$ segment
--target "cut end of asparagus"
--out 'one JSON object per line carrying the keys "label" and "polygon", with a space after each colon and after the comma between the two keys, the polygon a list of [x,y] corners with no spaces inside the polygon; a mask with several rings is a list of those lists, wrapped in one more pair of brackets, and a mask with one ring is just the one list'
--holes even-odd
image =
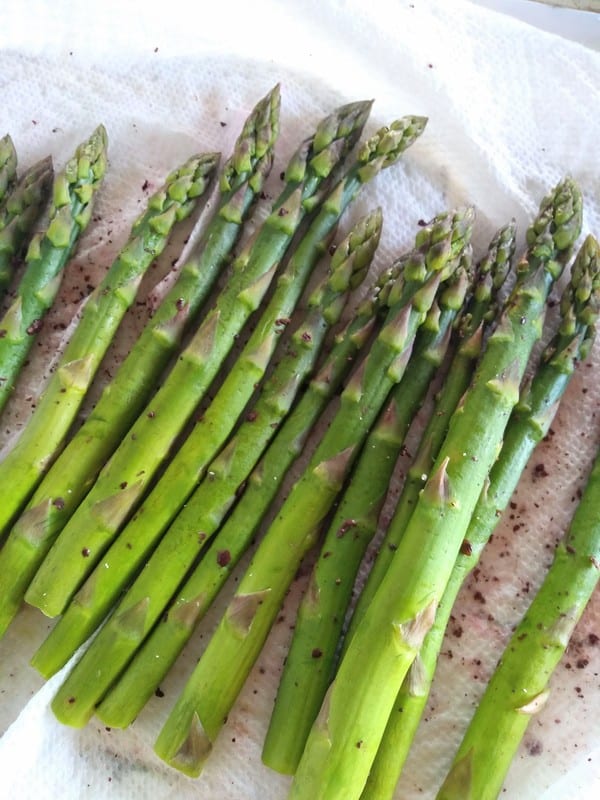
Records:
{"label": "cut end of asparagus", "polygon": [[191,777],[198,777],[201,773],[204,765],[212,750],[212,743],[205,730],[196,712],[195,711],[188,727],[187,735],[177,750],[173,755],[160,736],[155,745],[154,749],[158,756],[176,769]]}

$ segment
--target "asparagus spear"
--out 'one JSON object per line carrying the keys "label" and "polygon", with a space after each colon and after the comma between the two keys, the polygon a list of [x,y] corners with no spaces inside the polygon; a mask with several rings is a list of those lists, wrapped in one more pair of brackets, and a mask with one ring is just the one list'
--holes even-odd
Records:
{"label": "asparagus spear", "polygon": [[581,193],[571,180],[564,180],[542,204],[541,213],[528,233],[529,256],[520,263],[520,275],[497,328],[490,338],[471,385],[451,419],[448,434],[393,559],[361,623],[357,627],[311,731],[292,786],[290,798],[359,798],[401,685],[431,625],[481,490],[499,449],[508,418],[518,399],[518,388],[532,348],[540,336],[548,291],[562,270],[581,227]]}
{"label": "asparagus spear", "polygon": [[52,159],[48,157],[37,163],[24,174],[17,185],[9,194],[0,210],[0,298],[10,284],[14,274],[13,263],[15,258],[20,252],[47,202],[53,175]]}
{"label": "asparagus spear", "polygon": [[[409,117],[395,123],[392,129],[384,128],[370,139],[366,148],[362,148],[355,163],[328,198],[278,280],[276,289],[248,342],[211,403],[135,516],[120,535],[129,542],[141,540],[156,541],[188,499],[205,474],[211,459],[216,455],[264,374],[279,338],[282,324],[291,315],[318,256],[326,247],[333,229],[341,214],[367,180],[373,178],[379,168],[393,164],[422,129],[422,120]],[[97,545],[92,536],[85,540],[85,547],[92,552]],[[110,581],[115,590],[121,589],[114,570]],[[130,559],[118,559],[123,568]],[[377,169],[365,169],[377,162]]]}
{"label": "asparagus spear", "polygon": [[15,182],[17,166],[17,155],[11,136],[7,134],[0,139],[0,203],[2,203]]}
{"label": "asparagus spear", "polygon": [[478,562],[482,551],[497,523],[501,512],[506,508],[521,475],[535,447],[546,435],[578,361],[586,357],[594,337],[594,326],[600,310],[600,262],[598,245],[592,237],[588,237],[579,252],[572,269],[571,280],[564,291],[561,302],[562,320],[557,333],[546,349],[531,383],[525,387],[506,428],[501,452],[490,473],[489,481],[477,503],[466,534],[464,542],[439,607],[434,624],[424,640],[417,669],[405,680],[396,700],[361,800],[391,798],[427,700],[447,624],[458,592],[465,578]]}
{"label": "asparagus spear", "polygon": [[512,222],[498,231],[491,242],[486,255],[479,266],[480,280],[458,331],[457,347],[432,413],[423,433],[416,455],[406,477],[394,514],[393,521],[388,527],[376,558],[356,604],[344,644],[344,651],[351,640],[392,560],[406,526],[416,505],[420,493],[446,435],[449,422],[470,382],[476,362],[480,355],[488,329],[497,317],[497,293],[504,283],[510,270],[515,248],[516,226]]}
{"label": "asparagus spear", "polygon": [[471,278],[471,253],[469,247],[463,258],[463,262],[440,292],[417,336],[411,359],[401,382],[395,386],[385,408],[367,439],[350,481],[327,531],[305,595],[299,609],[291,646],[287,656],[262,754],[264,763],[280,772],[294,774],[310,728],[317,714],[333,672],[337,646],[358,569],[366,548],[376,531],[379,517],[405,436],[448,347],[452,325],[463,303]]}
{"label": "asparagus spear", "polygon": [[285,594],[303,557],[316,540],[321,523],[333,504],[360,447],[393,385],[401,379],[412,348],[415,334],[432,303],[439,283],[453,272],[470,237],[472,209],[462,209],[438,217],[418,234],[415,249],[395,266],[403,271],[394,284],[386,287],[384,300],[389,308],[384,326],[342,393],[340,408],[302,475],[296,483],[263,540],[208,646],[154,745],[158,755],[172,765],[190,775],[198,775],[220,728],[260,650]]}
{"label": "asparagus spear", "polygon": [[[208,477],[197,489],[189,503],[172,525],[112,616],[68,679],[56,700],[61,720],[80,725],[93,713],[94,707],[134,653],[165,608],[207,541],[235,500],[236,491],[256,462],[278,424],[287,412],[300,385],[313,366],[328,327],[338,320],[351,285],[363,277],[379,238],[381,216],[377,213],[359,226],[333,257],[330,271],[312,295],[308,314],[294,334],[288,355],[280,361],[261,393],[256,404],[227,446],[211,465]],[[103,599],[103,568],[92,584],[92,597],[88,607]],[[151,543],[127,536],[128,543],[142,556]],[[118,552],[114,552],[113,561],[106,561],[109,573],[119,564]],[[63,692],[77,699],[63,707],[60,699]],[[137,624],[123,626],[123,620],[137,619]],[[111,585],[110,589],[113,600],[118,592]]]}
{"label": "asparagus spear", "polygon": [[279,131],[280,87],[276,87],[256,105],[245,124],[231,154],[220,175],[220,194],[217,211],[180,271],[178,278],[131,349],[115,377],[104,390],[97,404],[47,473],[11,532],[0,555],[0,583],[7,588],[0,600],[0,637],[18,608],[28,585],[55,538],[86,493],[98,472],[142,410],[162,372],[195,318],[238,238],[244,223],[271,169],[274,145]]}
{"label": "asparagus spear", "polygon": [[60,447],[82,403],[105,353],[126,311],[134,301],[141,280],[151,263],[164,249],[175,224],[190,215],[200,197],[206,192],[218,161],[219,154],[209,153],[194,157],[168,175],[164,186],[149,199],[147,208],[134,223],[128,240],[100,283],[85,303],[78,323],[49,381],[36,405],[36,409],[14,447],[0,466],[0,527],[4,527],[14,516],[26,500]]}
{"label": "asparagus spear", "polygon": [[61,613],[69,599],[106,549],[173,445],[176,436],[190,418],[233,344],[235,338],[250,315],[260,304],[274,276],[277,267],[308,208],[312,209],[322,184],[359,136],[370,109],[370,103],[354,103],[340,108],[320,123],[315,135],[303,143],[288,165],[286,187],[249,248],[236,260],[232,277],[157,393],[137,420],[51,548],[26,593],[26,600],[51,616]]}
{"label": "asparagus spear", "polygon": [[[380,307],[378,297],[381,286],[376,283],[362,302],[351,320],[337,337],[331,352],[282,426],[264,455],[250,475],[242,494],[206,553],[177,594],[169,609],[138,651],[127,669],[99,707],[98,712],[115,725],[126,725],[132,722],[168,671],[232,571],[255,537],[261,521],[275,499],[285,474],[303,450],[308,436],[330,398],[337,392],[357,353],[369,339]],[[68,619],[76,606],[73,602],[46,642],[50,642],[57,632],[69,635]],[[45,642],[39,652],[45,649]]]}
{"label": "asparagus spear", "polygon": [[37,235],[31,240],[26,257],[26,269],[17,291],[17,296],[0,323],[0,409],[4,407],[11,394],[18,374],[33,343],[34,337],[42,327],[44,315],[52,304],[60,283],[62,270],[73,251],[79,237],[91,218],[93,198],[102,180],[106,167],[106,131],[100,125],[88,140],[78,147],[74,156],[54,181],[49,225],[46,231]]}
{"label": "asparagus spear", "polygon": [[572,633],[598,583],[600,572],[600,458],[597,457],[569,530],[557,547],[552,565],[526,614],[515,630],[488,685],[456,755],[450,771],[438,795],[439,800],[471,798],[486,800],[498,797],[507,771],[531,719],[546,703],[550,695],[549,680],[567,647]]}

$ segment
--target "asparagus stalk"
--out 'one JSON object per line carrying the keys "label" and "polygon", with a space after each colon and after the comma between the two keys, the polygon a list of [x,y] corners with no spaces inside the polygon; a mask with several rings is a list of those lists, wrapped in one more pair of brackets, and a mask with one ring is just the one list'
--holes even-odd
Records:
{"label": "asparagus stalk", "polygon": [[366,548],[375,533],[390,481],[408,429],[447,350],[451,329],[471,281],[471,253],[469,247],[463,258],[463,262],[445,285],[441,285],[438,296],[417,335],[413,352],[402,381],[393,388],[391,396],[367,440],[321,546],[319,556],[311,575],[308,589],[300,605],[291,646],[287,656],[262,754],[264,763],[280,772],[294,774],[311,726],[317,714],[334,669],[337,646],[358,569]]}
{"label": "asparagus stalk", "polygon": [[571,280],[564,291],[561,302],[561,321],[558,332],[545,350],[532,381],[524,389],[506,428],[501,452],[490,473],[489,480],[477,503],[458,557],[440,604],[434,624],[424,640],[417,669],[404,681],[388,723],[361,800],[380,800],[391,798],[426,703],[447,624],[458,592],[466,577],[477,564],[484,547],[497,524],[500,514],[507,506],[523,471],[535,447],[546,435],[577,363],[586,357],[594,337],[594,328],[600,309],[600,262],[598,245],[592,237],[588,237],[579,252],[572,269]]}
{"label": "asparagus stalk", "polygon": [[[303,380],[312,369],[328,327],[339,319],[349,290],[354,282],[362,279],[378,241],[381,219],[379,212],[360,225],[333,257],[330,272],[323,280],[311,297],[308,314],[294,334],[291,348],[275,369],[260,395],[258,401],[227,446],[211,465],[208,477],[197,489],[189,503],[167,532],[141,573],[59,693],[55,701],[63,722],[82,724],[93,712],[95,705],[126,664],[164,610],[200,552],[235,500],[236,492],[287,412]],[[104,587],[101,569],[92,589],[92,605]],[[139,552],[148,548],[149,542],[127,537],[132,548]],[[73,703],[61,704],[62,691],[76,698]],[[138,619],[135,625],[127,624],[123,631],[123,620]],[[115,552],[113,564],[109,561],[108,571],[119,562]],[[116,593],[111,586],[113,600]]]}
{"label": "asparagus stalk", "polygon": [[148,267],[163,250],[176,223],[188,217],[208,187],[219,158],[219,154],[209,153],[194,157],[168,175],[164,186],[149,199],[147,207],[134,224],[127,242],[97,287],[84,304],[80,319],[49,381],[36,405],[36,410],[12,450],[0,465],[0,526],[4,527],[14,516],[26,500],[60,447],[82,403],[105,353],[125,313],[135,299],[139,285]]}
{"label": "asparagus stalk", "polygon": [[88,140],[78,147],[74,156],[54,181],[49,225],[46,231],[37,235],[31,240],[26,257],[26,269],[18,288],[16,298],[0,322],[0,410],[4,407],[12,392],[16,379],[37,334],[43,325],[43,317],[52,304],[59,288],[62,270],[74,249],[79,237],[91,218],[93,198],[102,180],[106,167],[106,131],[100,125]]}
{"label": "asparagus stalk", "polygon": [[0,637],[14,615],[30,582],[55,538],[82,499],[100,470],[143,408],[170,358],[178,347],[185,332],[189,329],[235,244],[270,171],[279,128],[280,88],[276,87],[256,105],[245,124],[231,154],[223,167],[219,182],[220,194],[216,213],[181,269],[178,277],[135,343],[113,380],[106,386],[97,404],[47,473],[11,532],[0,555],[0,583],[8,589],[0,599]]}
{"label": "asparagus stalk", "polygon": [[[369,340],[380,307],[378,297],[381,286],[376,284],[361,303],[353,317],[337,337],[329,355],[277,433],[274,440],[250,475],[239,499],[204,556],[179,591],[167,612],[138,651],[127,669],[99,707],[97,712],[117,726],[124,726],[132,722],[167,673],[230,574],[254,539],[262,519],[275,499],[285,474],[303,450],[310,432],[330,399],[338,390],[358,352]],[[69,633],[66,622],[75,606],[73,602],[54,630]],[[54,631],[47,641],[55,637]]]}
{"label": "asparagus stalk", "polygon": [[53,176],[52,159],[48,157],[37,163],[26,172],[17,185],[9,194],[0,210],[0,297],[3,296],[13,278],[14,270],[14,259],[18,256],[31,233],[48,199]]}
{"label": "asparagus stalk", "polygon": [[433,411],[424,431],[413,462],[408,471],[394,514],[393,522],[388,526],[377,556],[356,604],[344,643],[344,652],[351,640],[389,566],[445,437],[450,419],[469,385],[477,360],[480,356],[489,328],[497,316],[497,293],[503,285],[510,270],[515,249],[516,227],[513,222],[498,231],[491,242],[486,255],[479,265],[479,282],[458,331],[456,349]]}
{"label": "asparagus stalk", "polygon": [[235,338],[251,314],[260,304],[275,274],[278,265],[307,210],[312,209],[323,183],[359,136],[370,109],[370,103],[354,103],[340,108],[320,123],[314,136],[303,143],[288,165],[286,187],[251,245],[234,263],[234,273],[159,390],[139,417],[51,548],[26,592],[26,600],[50,616],[61,613],[71,596],[98,561],[141,496],[155,472],[168,455],[176,437],[190,418],[232,346]]}
{"label": "asparagus stalk", "polygon": [[389,308],[384,326],[343,391],[339,410],[312,457],[305,471],[294,486],[262,542],[208,646],[154,745],[158,755],[172,765],[190,775],[197,775],[263,643],[301,560],[316,540],[321,523],[333,504],[350,470],[360,447],[393,385],[402,378],[413,344],[415,333],[432,304],[438,285],[453,272],[470,237],[473,212],[468,208],[438,217],[418,234],[414,250],[395,266],[404,271],[392,286],[386,286],[384,300]]}
{"label": "asparagus stalk", "polygon": [[567,647],[572,633],[598,583],[600,558],[600,458],[597,457],[569,530],[557,547],[552,565],[526,614],[514,632],[489,683],[455,757],[452,767],[438,795],[439,800],[471,798],[486,800],[498,797],[507,771],[531,719],[547,702],[550,695],[549,680]]}
{"label": "asparagus stalk", "polygon": [[[291,315],[313,267],[329,241],[331,233],[341,214],[367,180],[371,179],[381,167],[394,163],[422,129],[422,120],[409,117],[394,124],[393,128],[383,128],[361,150],[356,161],[328,198],[278,280],[276,289],[248,342],[214,398],[154,488],[121,535],[129,543],[143,540],[156,541],[183,506],[206,473],[210,461],[222,446],[264,374],[278,341],[283,322]],[[118,580],[119,570],[113,570],[111,584],[117,592],[121,587]],[[96,541],[89,536],[84,543],[89,552],[95,549]],[[130,560],[126,555],[118,561],[124,568]],[[364,169],[376,163],[377,169]]]}
{"label": "asparagus stalk", "polygon": [[393,559],[361,623],[357,627],[311,731],[292,786],[290,798],[343,798],[347,800],[360,797],[398,692],[434,620],[436,611],[461,545],[479,494],[498,452],[509,416],[518,399],[518,388],[532,348],[541,333],[547,295],[554,281],[560,274],[581,228],[581,194],[572,181],[564,180],[542,204],[541,213],[528,234],[530,245],[527,258],[520,262],[520,275],[499,324],[489,340],[473,381],[450,422],[448,434]]}
{"label": "asparagus stalk", "polygon": [[0,139],[0,203],[2,203],[11,189],[15,181],[17,168],[17,155],[11,136],[7,134]]}

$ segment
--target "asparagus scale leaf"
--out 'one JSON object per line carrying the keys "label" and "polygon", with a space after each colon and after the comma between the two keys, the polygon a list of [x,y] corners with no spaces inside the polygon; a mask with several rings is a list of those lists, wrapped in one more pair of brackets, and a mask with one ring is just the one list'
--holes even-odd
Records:
{"label": "asparagus scale leaf", "polygon": [[0,410],[4,407],[12,392],[16,379],[37,334],[43,325],[43,317],[52,304],[60,285],[62,270],[72,253],[80,235],[87,226],[91,217],[94,196],[105,174],[107,137],[103,126],[99,126],[87,141],[80,145],[61,173],[55,177],[49,223],[45,232],[36,235],[30,242],[26,257],[26,269],[17,289],[17,296],[0,322]]}
{"label": "asparagus scale leaf", "polygon": [[386,285],[382,293],[389,310],[382,329],[344,389],[339,411],[265,536],[207,648],[160,734],[155,746],[157,754],[173,766],[191,775],[197,775],[262,646],[302,558],[315,542],[321,525],[341,489],[361,445],[393,385],[401,379],[411,352],[415,334],[432,304],[439,283],[453,272],[470,237],[473,213],[471,209],[463,209],[438,217],[418,234],[415,249],[394,267],[402,274],[394,282]]}
{"label": "asparagus scale leaf", "polygon": [[366,548],[376,531],[379,515],[386,497],[390,481],[408,429],[445,354],[453,325],[471,281],[471,250],[467,248],[459,267],[446,284],[442,284],[425,321],[417,333],[412,355],[403,378],[394,388],[388,401],[366,441],[324,539],[295,623],[293,639],[287,656],[262,754],[263,762],[278,771],[293,774],[333,673],[338,643],[357,572]]}
{"label": "asparagus scale leaf", "polygon": [[143,408],[173,354],[198,315],[199,310],[226,262],[270,171],[279,128],[280,94],[277,86],[255,106],[245,123],[231,155],[222,168],[219,183],[220,193],[215,214],[180,270],[178,277],[145,327],[113,379],[105,388],[96,405],[46,474],[10,533],[0,557],[0,581],[8,591],[0,600],[0,632],[4,629],[16,611],[30,582],[57,535],[85,495],[98,473]]}
{"label": "asparagus scale leaf", "polygon": [[314,136],[304,142],[291,160],[286,171],[286,186],[255,238],[234,263],[231,278],[156,394],[139,417],[51,548],[27,590],[26,600],[51,617],[61,613],[72,595],[94,567],[136,505],[152,477],[166,458],[178,434],[189,420],[251,313],[258,308],[274,277],[279,263],[308,209],[312,208],[316,193],[358,138],[369,113],[371,103],[353,103],[339,109],[320,123]]}
{"label": "asparagus scale leaf", "polygon": [[352,800],[360,797],[399,690],[431,626],[482,487],[499,450],[508,418],[518,399],[519,385],[533,346],[541,334],[547,294],[564,267],[581,227],[581,194],[573,182],[566,179],[543,201],[540,215],[528,233],[530,244],[529,257],[520,262],[520,278],[510,297],[499,324],[490,338],[473,380],[457,411],[453,414],[445,441],[390,565],[368,609],[354,633],[312,729],[292,785],[290,798],[319,798]]}

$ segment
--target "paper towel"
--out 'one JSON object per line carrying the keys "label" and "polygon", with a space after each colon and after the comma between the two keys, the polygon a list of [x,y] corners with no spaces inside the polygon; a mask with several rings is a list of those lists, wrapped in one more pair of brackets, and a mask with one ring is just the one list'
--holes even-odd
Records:
{"label": "paper towel", "polygon": [[[67,271],[59,299],[19,387],[20,394],[2,419],[2,443],[9,441],[26,420],[52,355],[65,339],[59,324],[72,318],[81,303],[81,276],[96,282],[122,244],[146,193],[159,184],[167,171],[196,151],[222,149],[225,157],[247,111],[277,80],[282,83],[282,134],[268,192],[272,197],[280,190],[279,172],[293,148],[334,105],[363,97],[376,99],[369,131],[408,112],[429,116],[427,131],[398,166],[377,178],[346,216],[343,229],[378,202],[384,207],[385,229],[375,266],[381,267],[412,242],[418,221],[457,203],[474,203],[478,214],[473,244],[480,255],[495,228],[515,216],[522,244],[525,227],[544,193],[567,172],[579,182],[586,200],[585,232],[600,233],[600,170],[598,166],[600,55],[466,2],[333,1],[227,3],[203,9],[190,3],[104,3],[101,8],[65,1],[49,5],[39,0],[27,4],[27,19],[5,8],[0,14],[0,80],[2,84],[2,129],[12,134],[23,167],[51,151],[58,169],[100,120],[110,136],[110,169],[96,207],[96,216]],[[0,781],[2,795],[13,798],[195,798],[241,800],[285,797],[289,780],[260,766],[260,750],[302,581],[295,584],[284,608],[285,623],[277,625],[226,726],[203,776],[194,782],[166,767],[153,754],[151,745],[223,607],[221,599],[147,709],[129,731],[108,731],[94,720],[82,732],[60,727],[47,707],[60,676],[44,686],[27,662],[51,624],[31,609],[23,611],[0,646]],[[538,478],[531,467],[485,558],[477,581],[466,586],[456,611],[464,635],[448,635],[427,714],[397,793],[397,798],[433,798],[501,648],[544,574],[554,541],[563,532],[600,435],[599,347],[588,364],[579,368],[549,438],[532,462],[551,465],[549,478]],[[591,798],[599,782],[598,678],[600,649],[591,634],[600,634],[600,604],[596,596],[575,634],[573,645],[554,676],[551,702],[533,722],[511,770],[504,798]],[[147,307],[135,306],[105,365],[110,370],[146,317]],[[146,280],[141,296],[170,266],[182,237]],[[479,588],[487,602],[473,600]]]}

